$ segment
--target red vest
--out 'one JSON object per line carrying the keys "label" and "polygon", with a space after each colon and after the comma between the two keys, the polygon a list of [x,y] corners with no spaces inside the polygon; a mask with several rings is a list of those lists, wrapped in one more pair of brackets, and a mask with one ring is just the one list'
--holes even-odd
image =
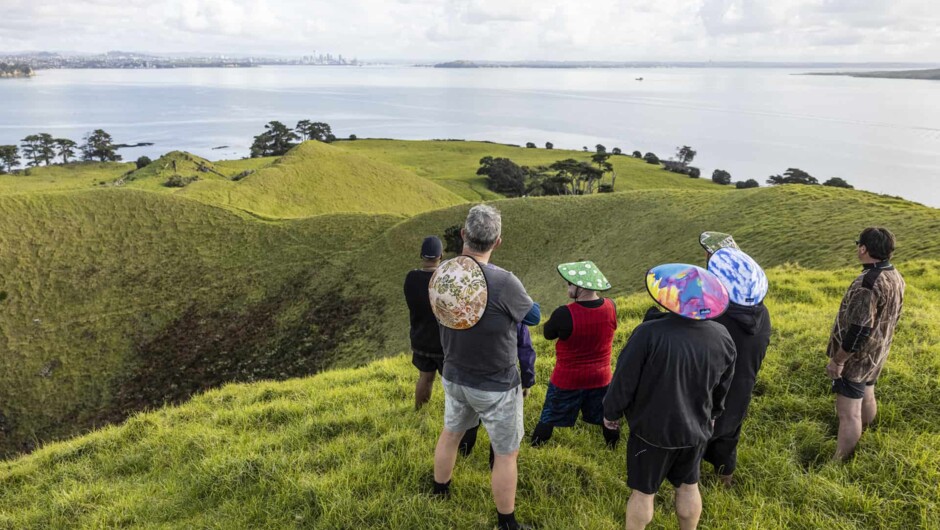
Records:
{"label": "red vest", "polygon": [[569,390],[591,389],[603,387],[609,384],[612,378],[611,361],[611,351],[613,339],[617,324],[615,307],[610,299],[604,299],[604,303],[598,308],[587,308],[575,302],[567,305],[572,317],[573,329],[570,337],[566,340],[558,340],[556,344],[556,364],[550,379],[551,383],[560,389]]}

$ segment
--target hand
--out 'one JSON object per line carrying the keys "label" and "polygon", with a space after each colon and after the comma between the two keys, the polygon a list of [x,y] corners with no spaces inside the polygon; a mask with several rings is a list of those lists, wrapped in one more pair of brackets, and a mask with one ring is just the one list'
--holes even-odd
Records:
{"label": "hand", "polygon": [[837,363],[833,360],[835,359],[831,359],[826,367],[826,371],[829,377],[834,380],[838,379],[842,377],[844,367],[844,363]]}
{"label": "hand", "polygon": [[527,398],[530,392],[530,387],[527,388],[523,388],[522,391],[522,395],[524,399]]}
{"label": "hand", "polygon": [[610,430],[619,430],[620,428],[620,423],[619,421],[615,421],[607,420],[606,417],[603,421],[604,425],[604,427]]}

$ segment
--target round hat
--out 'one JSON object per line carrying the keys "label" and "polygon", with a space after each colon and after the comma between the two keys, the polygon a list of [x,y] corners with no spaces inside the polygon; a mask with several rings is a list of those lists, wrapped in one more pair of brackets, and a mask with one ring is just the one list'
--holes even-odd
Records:
{"label": "round hat", "polygon": [[711,231],[707,231],[700,234],[700,243],[703,248],[710,253],[714,253],[721,248],[732,248],[737,249],[739,248],[732,235],[727,233]]}
{"label": "round hat", "polygon": [[708,270],[717,276],[727,290],[731,302],[745,306],[754,306],[761,303],[769,290],[769,283],[766,275],[758,263],[752,258],[741,250],[733,248],[720,248],[712,255],[708,262]]}
{"label": "round hat", "polygon": [[451,329],[462,330],[471,328],[480,321],[486,309],[488,298],[488,287],[482,267],[476,260],[467,256],[458,256],[440,264],[432,276],[429,285],[429,295],[432,311],[440,324]]}
{"label": "round hat", "polygon": [[686,264],[665,264],[650,269],[647,274],[647,288],[649,293],[656,302],[669,311],[685,318],[696,320],[706,320],[718,318],[726,311],[729,305],[728,292],[717,276],[698,266]]}
{"label": "round hat", "polygon": [[578,261],[580,262],[566,263],[558,265],[557,270],[565,280],[573,285],[586,289],[596,291],[605,291],[611,289],[611,285],[604,275],[592,261]]}

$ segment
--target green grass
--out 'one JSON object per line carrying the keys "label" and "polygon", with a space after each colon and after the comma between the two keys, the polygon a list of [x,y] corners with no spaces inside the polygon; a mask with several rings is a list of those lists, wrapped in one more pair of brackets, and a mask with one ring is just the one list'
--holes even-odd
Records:
{"label": "green grass", "polygon": [[306,142],[271,164],[258,170],[238,182],[210,179],[193,183],[177,192],[183,196],[207,203],[245,211],[266,218],[299,218],[328,213],[366,212],[370,213],[410,215],[463,202],[461,198],[445,189],[392,164],[377,162],[347,151],[342,148],[316,142]]}
{"label": "green grass", "polygon": [[[229,386],[200,395],[184,405],[135,416],[124,424],[43,448],[31,455],[0,464],[0,528],[123,527],[170,528],[491,528],[496,521],[489,492],[485,434],[471,457],[458,461],[450,501],[429,499],[427,491],[435,439],[442,424],[442,393],[437,385],[430,405],[418,413],[411,410],[415,371],[404,355],[356,369],[334,370],[304,379]],[[737,487],[729,492],[717,486],[709,468],[703,468],[704,528],[899,528],[934,528],[940,517],[940,359],[936,355],[940,333],[940,261],[902,262],[908,285],[906,305],[890,359],[878,387],[880,410],[876,428],[865,434],[854,459],[845,464],[829,463],[837,426],[824,369],[824,346],[841,294],[855,271],[825,272],[784,265],[770,270],[772,290],[768,300],[775,330],[742,437]],[[604,450],[597,430],[581,424],[571,429],[559,429],[550,444],[537,450],[522,447],[517,512],[522,520],[539,522],[542,528],[622,528],[626,489],[623,445],[615,452]],[[525,406],[525,424],[530,430],[537,420],[553,359],[551,344],[536,337],[538,383]],[[617,352],[651,300],[640,292],[617,300],[621,318],[614,348]],[[658,497],[653,528],[677,528],[668,484]]]}
{"label": "green grass", "polygon": [[43,166],[29,169],[29,176],[22,173],[16,174],[0,174],[0,196],[61,191],[88,189],[99,186],[103,183],[111,183],[125,173],[135,168],[133,163],[93,162],[89,163],[73,163],[66,165]]}
{"label": "green grass", "polygon": [[[492,200],[500,197],[486,188],[485,178],[476,175],[480,159],[486,156],[509,158],[518,164],[530,166],[549,165],[556,161],[568,158],[589,161],[593,152],[561,150],[529,149],[485,142],[441,141],[360,140],[338,144],[343,148],[370,158],[395,164],[410,169],[420,176],[433,180],[469,201]],[[616,191],[624,191],[642,189],[684,188],[693,189],[723,189],[707,179],[694,179],[664,171],[660,165],[651,165],[628,156],[612,156],[610,160],[617,176]]]}

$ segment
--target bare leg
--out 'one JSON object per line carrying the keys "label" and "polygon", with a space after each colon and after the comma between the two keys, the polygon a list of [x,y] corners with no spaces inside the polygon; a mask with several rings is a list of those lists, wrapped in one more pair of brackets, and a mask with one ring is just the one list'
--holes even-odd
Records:
{"label": "bare leg", "polygon": [[416,384],[415,395],[415,406],[416,410],[419,409],[430,400],[433,385],[435,377],[435,372],[419,372],[419,376]]}
{"label": "bare leg", "polygon": [[867,429],[872,423],[877,414],[877,404],[874,391],[875,386],[865,386],[865,394],[862,401],[862,423],[863,429]]}
{"label": "bare leg", "polygon": [[702,501],[698,486],[697,484],[681,484],[676,490],[675,505],[680,527],[681,530],[692,530],[696,529],[702,512]]}
{"label": "bare leg", "polygon": [[852,454],[862,434],[862,399],[852,399],[841,395],[837,395],[836,400],[836,408],[839,420],[839,425],[837,447],[833,460],[843,460]]}
{"label": "bare leg", "polygon": [[518,473],[517,462],[518,450],[508,455],[495,454],[491,480],[492,492],[498,513],[509,514],[514,512],[515,508],[515,499],[517,484],[517,477]]}
{"label": "bare leg", "polygon": [[647,494],[634,490],[631,495],[627,503],[626,512],[626,522],[625,526],[626,530],[643,530],[652,520],[654,512],[654,494]]}
{"label": "bare leg", "polygon": [[435,450],[434,461],[434,479],[436,483],[443,484],[449,482],[451,479],[457,458],[458,446],[464,433],[460,432],[455,433],[444,429],[440,436]]}

